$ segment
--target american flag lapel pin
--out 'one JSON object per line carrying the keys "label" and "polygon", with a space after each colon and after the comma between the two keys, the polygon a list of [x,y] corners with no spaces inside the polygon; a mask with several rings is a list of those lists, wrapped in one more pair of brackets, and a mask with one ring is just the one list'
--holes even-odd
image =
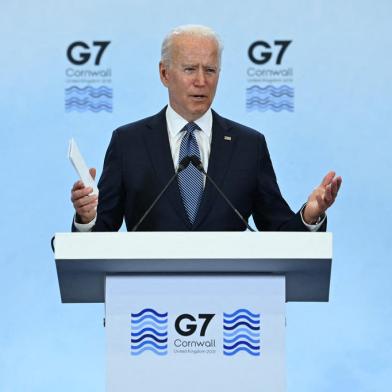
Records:
{"label": "american flag lapel pin", "polygon": [[231,139],[231,136],[224,136],[224,140],[231,141],[232,137]]}

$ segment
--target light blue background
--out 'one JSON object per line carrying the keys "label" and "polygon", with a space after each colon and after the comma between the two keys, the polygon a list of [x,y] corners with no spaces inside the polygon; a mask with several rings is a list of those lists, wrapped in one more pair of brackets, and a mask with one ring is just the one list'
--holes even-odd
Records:
{"label": "light blue background", "polygon": [[[392,57],[391,1],[359,1],[242,1],[237,3],[168,1],[164,3],[145,1],[49,1],[36,2],[3,0],[0,15],[1,52],[0,93],[1,139],[0,148],[2,190],[0,194],[2,213],[0,260],[0,391],[103,391],[105,375],[104,330],[102,326],[103,305],[62,305],[60,300],[55,267],[49,241],[54,232],[69,231],[72,214],[69,193],[76,176],[66,157],[68,139],[74,135],[89,163],[100,170],[111,132],[117,126],[157,112],[166,102],[166,91],[160,84],[157,70],[162,36],[174,26],[186,23],[208,24],[219,32],[225,44],[222,74],[214,107],[220,114],[261,130],[266,136],[282,191],[293,209],[297,210],[331,167],[342,175],[344,181],[339,198],[329,213],[329,230],[335,234],[330,303],[291,303],[287,305],[288,392],[325,391],[388,392],[392,372],[390,283],[391,269],[391,154],[390,105]],[[294,67],[295,113],[246,113],[245,106],[247,47],[257,39],[293,39],[284,60]],[[64,70],[68,65],[65,54],[68,45],[75,40],[89,41],[112,40],[103,61],[113,70],[114,113],[64,113]]]}

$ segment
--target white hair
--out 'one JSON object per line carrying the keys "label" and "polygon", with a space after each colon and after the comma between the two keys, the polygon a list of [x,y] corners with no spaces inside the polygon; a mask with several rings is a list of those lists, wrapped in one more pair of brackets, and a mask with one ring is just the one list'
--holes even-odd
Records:
{"label": "white hair", "polygon": [[172,51],[173,41],[174,37],[181,35],[189,35],[199,37],[204,37],[213,39],[216,43],[218,48],[218,62],[220,66],[221,61],[221,57],[223,49],[223,44],[220,38],[214,30],[209,27],[201,25],[183,25],[177,27],[170,31],[164,39],[162,43],[161,50],[161,62],[167,66],[169,66],[171,62],[172,58]]}

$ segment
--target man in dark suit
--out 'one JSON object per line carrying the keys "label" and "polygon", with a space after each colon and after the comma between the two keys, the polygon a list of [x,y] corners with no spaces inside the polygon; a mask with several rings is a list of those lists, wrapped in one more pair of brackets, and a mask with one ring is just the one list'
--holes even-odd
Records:
{"label": "man in dark suit", "polygon": [[[71,197],[76,213],[72,229],[83,231],[114,231],[119,229],[124,219],[130,231],[177,169],[182,158],[190,154],[197,156],[209,174],[246,219],[252,215],[259,230],[284,230],[289,231],[326,230],[325,211],[335,200],[342,180],[332,172],[327,174],[320,185],[312,192],[303,208],[295,215],[281,196],[264,137],[258,132],[220,116],[211,109],[219,77],[222,46],[216,34],[209,28],[202,26],[184,26],[173,30],[164,40],[159,68],[161,81],[167,87],[169,95],[169,105],[156,115],[121,127],[114,132],[105,159],[104,167],[99,184],[99,199],[91,194],[92,189],[84,187],[80,181],[74,184]],[[246,228],[244,224],[221,197],[208,180],[190,164],[180,175],[178,181],[172,184],[140,226],[138,230],[157,231],[240,231]]]}

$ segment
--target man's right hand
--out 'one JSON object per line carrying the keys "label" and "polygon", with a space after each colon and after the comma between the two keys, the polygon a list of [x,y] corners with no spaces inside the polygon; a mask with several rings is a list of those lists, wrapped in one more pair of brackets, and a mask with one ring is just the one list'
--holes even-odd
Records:
{"label": "man's right hand", "polygon": [[[74,208],[76,212],[76,222],[86,224],[92,221],[96,216],[96,208],[98,204],[98,196],[94,195],[88,196],[94,190],[90,187],[85,187],[82,181],[78,180],[73,186],[71,193],[71,200],[73,204]],[[89,171],[94,180],[95,179],[96,173],[96,169],[92,167]]]}

